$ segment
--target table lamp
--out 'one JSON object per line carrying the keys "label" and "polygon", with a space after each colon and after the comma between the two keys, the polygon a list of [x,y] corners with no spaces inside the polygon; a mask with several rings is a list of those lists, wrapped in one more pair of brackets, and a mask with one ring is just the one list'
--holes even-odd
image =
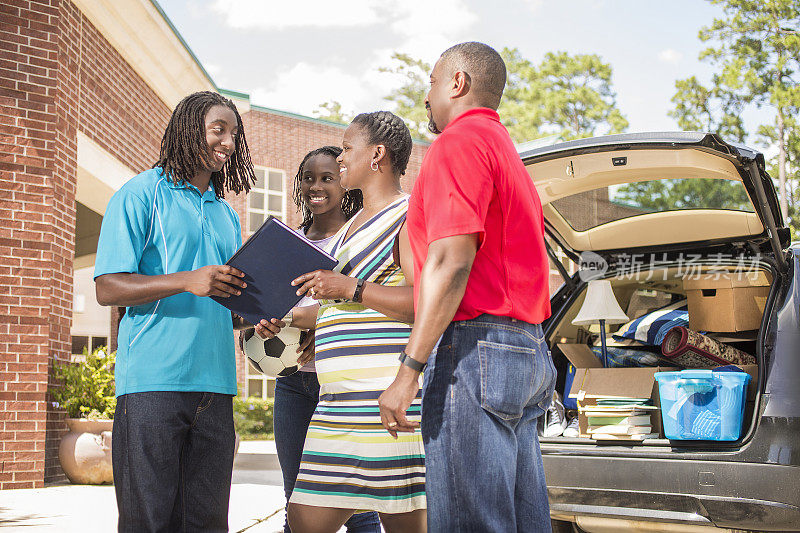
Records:
{"label": "table lamp", "polygon": [[583,304],[572,324],[584,326],[599,322],[600,326],[603,366],[607,368],[607,351],[605,327],[606,323],[617,324],[628,322],[628,318],[619,305],[613,292],[611,284],[608,280],[591,280],[588,284],[587,293]]}

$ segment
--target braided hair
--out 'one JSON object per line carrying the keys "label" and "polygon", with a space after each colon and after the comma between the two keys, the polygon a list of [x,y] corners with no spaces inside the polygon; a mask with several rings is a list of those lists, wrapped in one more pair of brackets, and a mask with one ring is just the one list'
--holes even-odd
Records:
{"label": "braided hair", "polygon": [[409,129],[401,118],[388,111],[378,111],[376,112],[358,114],[353,120],[351,124],[358,124],[367,132],[369,144],[379,144],[384,145],[389,156],[393,172],[398,175],[404,175],[408,164],[412,148],[412,139]]}
{"label": "braided hair", "polygon": [[[331,146],[323,146],[308,153],[303,159],[299,166],[294,179],[292,197],[295,204],[302,214],[303,218],[300,228],[307,229],[311,225],[313,220],[311,211],[302,199],[301,186],[303,169],[306,162],[315,156],[320,154],[327,155],[336,159],[342,153],[342,148]],[[342,199],[341,207],[345,215],[348,220],[362,208],[363,202],[362,192],[359,190],[347,190]]]}
{"label": "braided hair", "polygon": [[225,106],[232,110],[236,116],[238,131],[234,141],[234,152],[224,165],[221,171],[212,173],[211,180],[217,197],[222,199],[226,188],[237,194],[249,190],[256,179],[245,137],[242,120],[233,102],[217,93],[209,91],[202,91],[188,95],[179,102],[172,114],[162,139],[159,159],[152,168],[160,167],[175,184],[188,183],[197,172],[211,166],[211,158],[206,140],[204,119],[209,109],[217,105]]}
{"label": "braided hair", "polygon": [[[303,215],[303,222],[299,223],[301,228],[306,229],[310,226],[313,221],[313,217],[311,211],[303,200],[302,192],[300,188],[300,184],[303,180],[303,168],[308,160],[315,156],[321,154],[330,156],[335,159],[342,153],[342,149],[337,146],[323,146],[307,153],[297,170],[292,187],[292,199],[297,207]],[[364,200],[360,190],[354,189],[346,192],[342,198],[342,210],[346,219],[348,220],[359,211],[364,203]]]}

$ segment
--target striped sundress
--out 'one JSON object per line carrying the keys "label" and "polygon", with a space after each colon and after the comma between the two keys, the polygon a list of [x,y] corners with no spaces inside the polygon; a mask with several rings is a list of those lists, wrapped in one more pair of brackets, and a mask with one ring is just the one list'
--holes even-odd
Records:
{"label": "striped sundress", "polygon": [[[377,398],[394,381],[399,365],[398,356],[408,339],[412,327],[357,303],[322,300],[317,318],[315,359],[320,388],[320,398],[307,432],[300,469],[290,501],[298,504],[393,513],[403,513],[426,507],[424,477],[424,454],[421,433],[399,433],[396,441],[381,425]],[[392,203],[345,238],[353,219],[341,229],[331,242],[327,250],[339,260],[336,270],[350,276],[385,285],[404,285],[405,278],[392,256],[393,243],[405,219],[409,198],[405,196]],[[421,392],[407,411],[408,419],[419,421],[421,409]]]}

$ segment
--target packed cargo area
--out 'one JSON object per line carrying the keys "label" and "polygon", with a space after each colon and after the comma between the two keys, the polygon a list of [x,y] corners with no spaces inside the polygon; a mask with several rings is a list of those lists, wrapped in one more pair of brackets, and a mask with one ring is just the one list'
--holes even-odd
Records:
{"label": "packed cargo area", "polygon": [[[554,319],[548,340],[559,375],[557,392],[566,409],[561,429],[545,419],[542,442],[634,446],[690,446],[711,449],[741,441],[749,432],[759,385],[759,333],[773,276],[768,266],[703,264],[678,265],[589,281]],[[605,341],[601,333],[600,318],[604,319]]]}

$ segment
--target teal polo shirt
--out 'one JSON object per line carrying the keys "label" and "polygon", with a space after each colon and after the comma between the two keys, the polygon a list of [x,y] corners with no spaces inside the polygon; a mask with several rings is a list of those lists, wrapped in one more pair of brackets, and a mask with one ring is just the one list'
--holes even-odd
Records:
{"label": "teal polo shirt", "polygon": [[[134,273],[146,275],[159,275],[193,270],[209,265],[225,263],[241,245],[241,229],[238,215],[228,203],[216,197],[212,187],[202,193],[191,184],[176,185],[164,176],[162,169],[156,168],[137,175],[116,192],[110,201],[103,219],[96,257],[94,277],[112,273]],[[200,391],[235,395],[237,391],[235,356],[230,311],[211,299],[185,292],[156,301],[127,308],[119,326],[117,360],[115,369],[116,395],[150,391]]]}

